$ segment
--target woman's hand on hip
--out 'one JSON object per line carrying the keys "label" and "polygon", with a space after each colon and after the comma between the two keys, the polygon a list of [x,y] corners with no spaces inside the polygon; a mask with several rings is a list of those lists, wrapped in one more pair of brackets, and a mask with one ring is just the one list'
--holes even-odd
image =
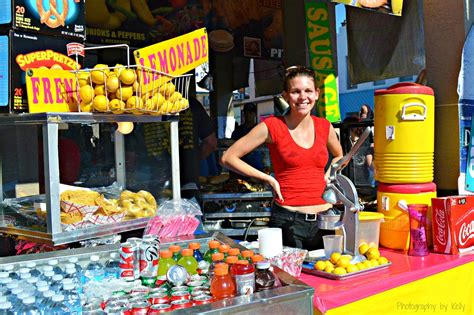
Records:
{"label": "woman's hand on hip", "polygon": [[279,182],[272,176],[268,175],[268,179],[267,181],[269,185],[271,185],[278,198],[278,200],[283,202],[284,200],[281,193],[280,186]]}

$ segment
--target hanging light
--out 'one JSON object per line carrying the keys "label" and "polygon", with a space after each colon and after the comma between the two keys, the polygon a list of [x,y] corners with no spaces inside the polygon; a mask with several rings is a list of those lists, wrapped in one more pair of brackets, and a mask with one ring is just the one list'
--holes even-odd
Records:
{"label": "hanging light", "polygon": [[134,126],[133,122],[117,122],[118,127],[117,130],[118,131],[122,134],[125,135],[129,134],[133,131],[134,127]]}

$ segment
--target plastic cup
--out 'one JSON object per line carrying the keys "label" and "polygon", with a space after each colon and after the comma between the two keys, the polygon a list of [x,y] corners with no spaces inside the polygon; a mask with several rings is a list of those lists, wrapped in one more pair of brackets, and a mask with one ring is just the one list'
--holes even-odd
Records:
{"label": "plastic cup", "polygon": [[343,249],[343,236],[341,235],[327,235],[323,236],[324,249],[326,257],[330,257],[332,253],[336,252],[341,253],[342,253]]}

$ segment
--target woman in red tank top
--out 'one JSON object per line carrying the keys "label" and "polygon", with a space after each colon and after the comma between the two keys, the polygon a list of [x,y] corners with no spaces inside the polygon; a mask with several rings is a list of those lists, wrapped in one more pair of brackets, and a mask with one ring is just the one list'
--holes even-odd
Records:
{"label": "woman in red tank top", "polygon": [[[321,93],[316,85],[316,76],[312,69],[300,66],[288,68],[285,75],[282,95],[291,107],[288,115],[269,118],[255,127],[246,135],[232,145],[223,155],[221,161],[222,165],[242,175],[258,179],[271,185],[276,195],[270,225],[282,228],[283,232],[283,244],[287,246],[303,248],[310,250],[323,248],[322,235],[326,232],[318,230],[316,220],[316,213],[330,209],[331,205],[325,202],[322,197],[326,184],[324,168],[328,161],[329,151],[333,163],[343,156],[342,148],[334,129],[328,120],[310,115]],[[264,173],[252,167],[240,158],[264,143],[269,147],[275,177]]]}

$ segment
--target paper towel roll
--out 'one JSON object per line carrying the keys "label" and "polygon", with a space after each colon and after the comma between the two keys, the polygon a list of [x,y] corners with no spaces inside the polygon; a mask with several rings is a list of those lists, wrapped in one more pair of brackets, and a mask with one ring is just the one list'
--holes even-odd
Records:
{"label": "paper towel roll", "polygon": [[266,228],[258,231],[259,249],[259,253],[265,257],[265,258],[269,258],[280,255],[283,251],[282,236],[282,230],[279,228]]}

